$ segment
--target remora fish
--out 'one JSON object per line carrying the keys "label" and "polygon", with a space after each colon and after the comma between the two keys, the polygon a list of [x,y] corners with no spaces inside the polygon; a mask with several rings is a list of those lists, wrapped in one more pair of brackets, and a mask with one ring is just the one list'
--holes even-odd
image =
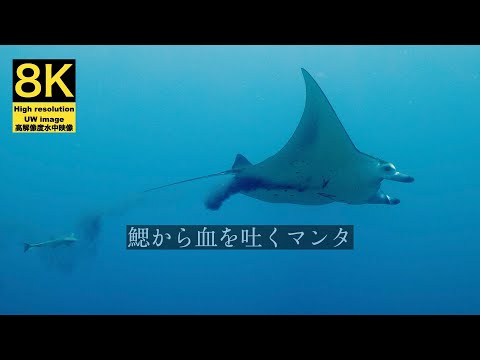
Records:
{"label": "remora fish", "polygon": [[34,243],[33,244],[29,243],[24,243],[24,252],[28,251],[30,248],[35,247],[44,247],[55,248],[61,246],[70,246],[76,243],[79,240],[75,237],[74,233],[71,233],[70,235],[53,238],[50,240],[44,242]]}

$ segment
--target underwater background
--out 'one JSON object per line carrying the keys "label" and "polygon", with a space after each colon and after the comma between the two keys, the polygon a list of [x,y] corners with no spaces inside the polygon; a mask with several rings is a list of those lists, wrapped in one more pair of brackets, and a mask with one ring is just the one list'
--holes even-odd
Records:
{"label": "underwater background", "polygon": [[[480,314],[480,245],[478,229],[480,194],[479,186],[480,46],[342,46],[0,46],[0,148],[2,193],[0,227],[0,314]],[[325,93],[357,148],[364,152],[394,163],[398,170],[416,178],[412,184],[383,181],[382,190],[402,201],[398,206],[332,204],[321,206],[265,203],[239,194],[232,197],[216,212],[204,207],[205,196],[224,179],[206,179],[152,192],[139,200],[136,194],[148,188],[229,169],[239,152],[255,164],[278,151],[292,135],[302,114],[305,101],[305,87],[300,68],[310,72]],[[290,225],[354,224],[355,249],[346,251],[302,250],[126,251],[126,224],[265,224]],[[12,59],[76,59],[77,132],[73,134],[12,134]],[[23,242],[39,242],[74,232],[79,238],[78,246],[53,249],[35,248],[23,253]]]}

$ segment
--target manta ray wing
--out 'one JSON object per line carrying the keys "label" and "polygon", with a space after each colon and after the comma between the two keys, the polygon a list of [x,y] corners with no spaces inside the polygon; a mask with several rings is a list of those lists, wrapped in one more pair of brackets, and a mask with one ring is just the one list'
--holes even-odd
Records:
{"label": "manta ray wing", "polygon": [[305,81],[306,91],[306,98],[304,111],[298,126],[289,140],[277,153],[244,172],[246,176],[275,179],[284,183],[298,183],[306,181],[312,182],[323,186],[330,177],[334,176],[338,169],[348,165],[352,166],[353,162],[360,160],[364,155],[356,148],[322,90],[310,74],[302,67],[302,73]]}
{"label": "manta ray wing", "polygon": [[279,154],[288,153],[296,153],[300,151],[313,153],[317,156],[323,156],[331,153],[334,148],[336,158],[347,158],[358,152],[356,148],[324,93],[314,79],[306,70],[302,68],[302,73],[304,78],[306,89],[306,100],[303,114],[299,123],[294,133],[284,147],[280,150]]}

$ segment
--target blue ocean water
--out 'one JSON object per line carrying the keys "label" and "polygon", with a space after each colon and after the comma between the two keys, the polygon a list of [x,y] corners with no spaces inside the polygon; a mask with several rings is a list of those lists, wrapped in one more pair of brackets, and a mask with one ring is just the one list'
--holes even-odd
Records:
{"label": "blue ocean water", "polygon": [[[1,46],[0,51],[0,117],[3,123],[0,140],[2,198],[0,228],[0,314],[480,314],[480,243],[476,227],[480,200],[478,151],[480,75],[480,46]],[[278,151],[294,132],[302,113],[306,96],[301,67],[310,71],[326,94],[356,146],[362,151],[394,163],[399,170],[415,177],[415,183],[382,182],[385,192],[402,200],[398,206],[330,204],[323,206],[271,204],[236,194],[217,211],[205,209],[204,198],[222,179],[212,178],[160,190],[137,202],[135,195],[146,188],[229,169],[239,152],[255,164]],[[126,251],[125,224],[353,224],[355,228],[355,249],[351,251]],[[77,128],[76,134],[12,134],[12,59],[76,58]],[[57,234],[78,233],[80,246],[49,251],[23,251],[23,242],[42,242]],[[95,228],[85,228],[89,218],[107,210]]]}

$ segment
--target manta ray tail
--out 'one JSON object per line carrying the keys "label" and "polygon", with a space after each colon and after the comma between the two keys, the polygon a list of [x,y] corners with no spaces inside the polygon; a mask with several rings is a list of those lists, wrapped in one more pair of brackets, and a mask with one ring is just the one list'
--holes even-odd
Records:
{"label": "manta ray tail", "polygon": [[193,178],[180,181],[168,184],[153,188],[142,191],[145,192],[143,193],[148,192],[168,187],[176,185],[183,183],[194,181],[206,178],[218,176],[231,174],[235,172],[231,170],[226,170],[228,171],[224,171],[217,173],[207,175]]}
{"label": "manta ray tail", "polygon": [[183,183],[194,181],[198,180],[212,177],[225,175],[234,174],[238,172],[243,168],[253,165],[242,155],[238,153],[233,164],[232,169],[212,174],[202,176],[184,180],[168,184],[153,188],[149,189],[143,191],[144,193],[176,185]]}
{"label": "manta ray tail", "polygon": [[[233,180],[229,181],[211,192],[205,201],[205,205],[208,209],[213,210],[219,209],[224,201],[234,194],[242,190],[238,181]],[[239,173],[243,169],[252,165],[252,163],[246,159],[246,157],[240,154],[237,154],[231,169],[217,173],[202,176],[184,180],[172,183],[149,189],[143,191],[144,193],[184,183],[198,180],[212,177],[233,174]]]}
{"label": "manta ray tail", "polygon": [[[240,180],[235,178],[217,188],[211,192],[205,201],[205,205],[208,209],[213,210],[217,210],[222,206],[223,202],[233,195],[240,192],[245,189],[249,187],[248,180]],[[246,157],[240,154],[237,154],[234,162],[232,168],[232,173],[238,173],[243,169],[252,165],[251,161],[248,161]]]}

